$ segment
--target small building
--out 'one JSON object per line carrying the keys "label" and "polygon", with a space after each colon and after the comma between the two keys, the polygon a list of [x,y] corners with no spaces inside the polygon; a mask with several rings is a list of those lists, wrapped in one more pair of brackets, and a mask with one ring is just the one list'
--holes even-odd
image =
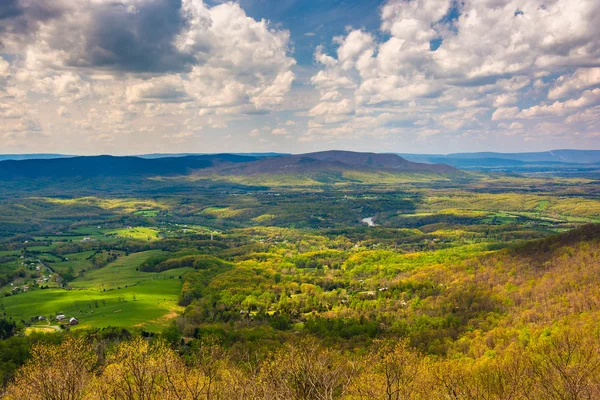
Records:
{"label": "small building", "polygon": [[65,315],[61,314],[60,314],[56,316],[56,320],[59,321],[61,321],[65,319],[66,317]]}
{"label": "small building", "polygon": [[73,317],[71,319],[70,317],[69,324],[72,325],[77,325],[79,322],[77,318]]}

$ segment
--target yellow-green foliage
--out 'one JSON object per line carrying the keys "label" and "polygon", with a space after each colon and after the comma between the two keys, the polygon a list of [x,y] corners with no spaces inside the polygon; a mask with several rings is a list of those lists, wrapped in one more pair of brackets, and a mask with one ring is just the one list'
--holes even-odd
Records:
{"label": "yellow-green foliage", "polygon": [[562,199],[554,200],[550,203],[550,207],[547,208],[547,211],[557,214],[585,217],[589,218],[600,219],[600,200],[570,198],[566,199]]}
{"label": "yellow-green foliage", "polygon": [[222,181],[241,184],[254,185],[261,185],[275,187],[313,186],[322,184],[308,177],[297,175],[278,175],[267,174],[263,175],[251,175],[247,176],[241,175],[200,175],[194,178],[188,178],[193,180],[206,179],[217,181]]}
{"label": "yellow-green foliage", "polygon": [[80,198],[67,199],[51,198],[40,198],[43,200],[50,203],[63,205],[78,206],[97,207],[108,210],[113,210],[117,209],[125,212],[132,213],[139,210],[148,209],[168,209],[168,204],[146,199],[143,200],[126,198],[128,199],[107,198],[91,197],[82,197]]}
{"label": "yellow-green foliage", "polygon": [[359,277],[369,277],[374,276],[389,277],[406,271],[418,269],[424,267],[451,265],[474,256],[474,254],[486,254],[491,250],[488,250],[488,244],[482,243],[470,245],[460,246],[433,252],[422,252],[405,254],[401,254],[391,251],[375,250],[358,252],[350,256],[343,266],[344,269],[349,271],[352,276]]}
{"label": "yellow-green foliage", "polygon": [[126,228],[107,231],[105,233],[108,235],[114,235],[118,237],[127,238],[137,239],[142,240],[156,240],[160,237],[159,232],[156,228],[142,227],[135,227],[133,228]]}
{"label": "yellow-green foliage", "polygon": [[276,215],[272,214],[263,214],[259,216],[252,219],[254,221],[260,223],[265,223],[272,220],[276,218]]}
{"label": "yellow-green foliage", "polygon": [[423,211],[433,211],[441,213],[456,213],[460,210],[489,211],[533,212],[553,216],[568,216],[590,218],[600,218],[600,200],[594,199],[570,198],[555,196],[522,194],[518,193],[505,193],[499,194],[459,192],[445,193],[440,191],[436,194],[425,196],[419,208]]}
{"label": "yellow-green foliage", "polygon": [[476,193],[460,192],[453,192],[445,194],[426,196],[424,199],[424,209],[439,211],[449,209],[458,209],[496,211],[531,211],[535,209],[541,200],[546,200],[541,196],[518,194],[514,193],[502,194]]}
{"label": "yellow-green foliage", "polygon": [[297,400],[314,399],[340,400],[397,399],[426,400],[435,399],[511,399],[518,400],[541,399],[596,399],[600,397],[600,348],[597,329],[589,324],[584,326],[563,326],[548,330],[534,330],[526,341],[516,341],[501,349],[487,352],[476,357],[438,358],[425,356],[417,351],[405,340],[377,341],[361,352],[345,352],[334,346],[329,346],[309,336],[297,339],[271,350],[271,357],[259,358],[249,369],[247,360],[209,339],[187,350],[184,358],[162,340],[149,341],[139,337],[121,343],[101,358],[94,353],[93,347],[82,339],[70,339],[59,345],[38,344],[34,346],[31,359],[21,368],[4,395],[8,400],[83,399],[133,399],[156,400],[229,399],[252,400],[283,399]]}
{"label": "yellow-green foliage", "polygon": [[243,209],[236,209],[229,207],[207,207],[199,213],[202,214],[208,215],[216,218],[220,218],[224,219],[237,217],[247,211]]}
{"label": "yellow-green foliage", "polygon": [[370,172],[353,171],[343,171],[343,177],[353,181],[359,182],[365,184],[388,184],[428,182],[437,180],[442,181],[447,181],[450,179],[442,175],[434,174],[435,173],[427,174],[417,173],[413,174],[407,173]]}

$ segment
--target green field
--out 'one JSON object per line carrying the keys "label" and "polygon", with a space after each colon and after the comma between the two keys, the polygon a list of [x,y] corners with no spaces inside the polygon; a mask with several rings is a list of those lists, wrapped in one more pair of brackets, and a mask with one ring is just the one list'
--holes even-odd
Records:
{"label": "green field", "polygon": [[0,301],[8,318],[15,320],[28,320],[36,315],[53,316],[61,312],[68,316],[76,316],[81,323],[74,328],[117,326],[128,328],[142,328],[149,331],[159,331],[170,318],[174,317],[183,310],[177,303],[181,289],[183,274],[191,269],[181,269],[166,271],[162,273],[139,272],[135,269],[150,256],[160,254],[160,251],[148,251],[123,257],[104,268],[88,272],[71,283],[73,290],[50,289],[32,291],[4,298]]}
{"label": "green field", "polygon": [[58,272],[65,270],[72,267],[75,273],[77,273],[82,270],[89,270],[92,266],[92,262],[88,258],[95,254],[95,251],[85,251],[85,252],[66,254],[64,257],[69,261],[63,261],[55,262],[49,265],[52,269]]}
{"label": "green field", "polygon": [[191,269],[177,269],[166,271],[161,273],[141,272],[136,270],[142,262],[152,256],[164,254],[161,250],[153,250],[134,254],[123,257],[103,268],[89,271],[83,277],[75,279],[70,285],[74,288],[94,290],[98,291],[122,288],[129,286],[137,285],[143,282],[151,280],[163,280],[168,279],[172,276],[178,277]]}
{"label": "green field", "polygon": [[145,240],[155,240],[159,238],[159,232],[156,228],[138,227],[133,228],[128,228],[106,231],[106,235],[113,235],[118,237]]}

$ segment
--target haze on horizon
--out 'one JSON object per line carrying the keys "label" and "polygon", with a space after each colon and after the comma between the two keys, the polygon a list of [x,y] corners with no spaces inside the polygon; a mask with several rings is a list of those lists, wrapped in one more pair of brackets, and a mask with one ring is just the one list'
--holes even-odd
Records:
{"label": "haze on horizon", "polygon": [[600,3],[596,0],[330,0],[241,0],[232,3],[215,0],[5,0],[0,3],[0,153],[127,154],[162,153],[273,152],[301,153],[329,149],[384,152],[441,153],[480,151],[522,152],[562,148],[600,149]]}

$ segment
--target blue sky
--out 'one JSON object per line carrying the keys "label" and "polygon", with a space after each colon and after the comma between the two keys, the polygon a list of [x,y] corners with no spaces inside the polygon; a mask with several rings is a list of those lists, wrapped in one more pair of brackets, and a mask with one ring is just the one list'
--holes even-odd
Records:
{"label": "blue sky", "polygon": [[162,152],[251,152],[262,151],[303,152],[330,149],[432,153],[479,151],[534,151],[558,148],[600,149],[600,24],[600,3],[594,0],[553,0],[540,4],[539,0],[356,0],[352,1],[274,0],[241,0],[234,2],[207,0],[54,0],[4,0],[0,5],[0,153],[49,152],[88,154],[132,154]]}
{"label": "blue sky", "polygon": [[244,0],[239,2],[248,15],[256,19],[264,18],[285,29],[290,31],[294,49],[294,55],[299,65],[309,66],[314,63],[313,54],[316,47],[324,43],[331,48],[331,38],[345,34],[348,27],[377,31],[380,21],[377,9],[385,2],[377,0],[328,0],[324,1],[282,0],[278,1],[266,0]]}

